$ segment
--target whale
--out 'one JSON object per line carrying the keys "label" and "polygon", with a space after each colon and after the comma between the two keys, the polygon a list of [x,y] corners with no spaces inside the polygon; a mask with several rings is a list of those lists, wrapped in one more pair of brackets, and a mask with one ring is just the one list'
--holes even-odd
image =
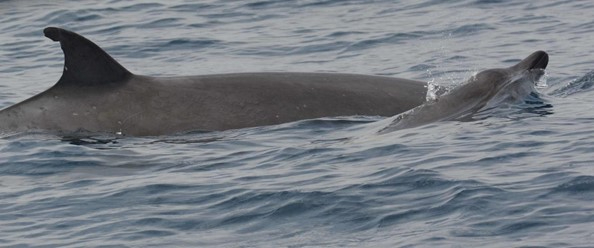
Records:
{"label": "whale", "polygon": [[376,132],[382,134],[405,129],[413,128],[436,122],[456,120],[465,121],[474,119],[476,114],[497,107],[504,103],[519,103],[535,91],[535,86],[544,74],[550,58],[545,51],[536,51],[518,63],[510,67],[484,70],[471,77],[465,83],[434,99],[405,112],[388,119],[389,123]]}
{"label": "whale", "polygon": [[315,118],[364,115],[369,116],[393,116],[425,103],[427,88],[425,82],[392,77],[338,73],[272,72],[240,73],[169,77],[155,77],[131,73],[101,48],[88,39],[72,31],[55,27],[48,27],[42,31],[47,38],[59,43],[64,55],[64,63],[62,75],[56,83],[48,89],[28,99],[0,111],[0,133],[15,133],[33,131],[41,131],[61,134],[88,133],[103,133],[133,136],[155,136],[197,131],[217,131],[271,125]]}

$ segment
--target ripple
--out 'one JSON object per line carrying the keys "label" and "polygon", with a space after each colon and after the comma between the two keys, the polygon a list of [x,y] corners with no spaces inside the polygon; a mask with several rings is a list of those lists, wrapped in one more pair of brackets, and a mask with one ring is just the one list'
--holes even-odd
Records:
{"label": "ripple", "polygon": [[297,247],[451,247],[515,247],[529,245],[547,247],[589,247],[591,238],[593,177],[591,168],[593,135],[591,105],[592,67],[590,34],[594,23],[588,18],[593,4],[583,2],[443,1],[428,0],[395,4],[390,0],[356,1],[322,0],[292,1],[283,0],[171,2],[106,0],[67,5],[49,2],[0,1],[0,61],[0,104],[20,102],[49,86],[50,72],[62,67],[61,51],[40,33],[44,26],[62,26],[78,31],[106,47],[131,67],[170,71],[181,75],[253,71],[331,71],[390,75],[406,78],[436,77],[436,83],[455,84],[479,68],[504,67],[516,62],[528,51],[545,48],[551,55],[549,84],[552,94],[528,97],[525,102],[486,111],[482,117],[470,122],[442,122],[383,136],[373,135],[373,122],[384,119],[379,117],[354,117],[324,118],[248,129],[147,138],[97,136],[64,137],[43,133],[6,134],[0,140],[0,243],[6,246],[68,246]]}
{"label": "ripple", "polygon": [[558,186],[554,190],[554,192],[560,192],[567,193],[573,195],[580,195],[584,196],[590,193],[594,193],[594,176],[578,176],[569,181]]}
{"label": "ripple", "polygon": [[594,71],[590,71],[580,78],[576,80],[571,81],[567,84],[561,88],[557,89],[551,93],[552,95],[564,97],[574,94],[586,92],[590,90],[594,84]]}

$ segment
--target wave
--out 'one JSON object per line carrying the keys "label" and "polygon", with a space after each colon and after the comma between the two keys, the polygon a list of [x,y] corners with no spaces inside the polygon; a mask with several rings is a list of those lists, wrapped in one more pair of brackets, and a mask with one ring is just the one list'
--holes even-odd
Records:
{"label": "wave", "polygon": [[570,95],[582,93],[591,91],[594,84],[594,70],[587,73],[583,76],[575,80],[571,81],[564,86],[558,89],[554,90],[551,94],[552,95],[561,97],[565,97]]}

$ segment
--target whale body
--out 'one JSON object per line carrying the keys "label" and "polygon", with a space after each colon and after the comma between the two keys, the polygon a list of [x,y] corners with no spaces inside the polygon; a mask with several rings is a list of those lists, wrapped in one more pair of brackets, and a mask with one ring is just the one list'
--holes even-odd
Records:
{"label": "whale body", "polygon": [[64,63],[63,74],[56,84],[47,90],[24,101],[0,111],[0,133],[40,130],[65,134],[79,132],[113,133],[134,136],[147,136],[164,135],[192,131],[216,131],[277,124],[312,118],[361,115],[376,116],[393,116],[423,104],[427,91],[425,82],[389,77],[331,73],[302,73],[294,72],[225,74],[179,77],[156,77],[137,75],[130,72],[94,43],[79,34],[59,28],[50,27],[43,30],[45,36],[59,42],[64,53]]}
{"label": "whale body", "polygon": [[480,111],[495,107],[503,102],[517,102],[522,100],[534,91],[535,84],[544,75],[544,71],[548,65],[549,57],[547,53],[543,51],[536,51],[515,65],[507,68],[488,69],[480,72],[473,76],[464,84],[439,97],[433,101],[429,101],[408,111],[391,118],[391,123],[379,130],[379,133],[386,133],[399,130],[416,127],[431,123],[442,121],[472,119],[474,114]]}

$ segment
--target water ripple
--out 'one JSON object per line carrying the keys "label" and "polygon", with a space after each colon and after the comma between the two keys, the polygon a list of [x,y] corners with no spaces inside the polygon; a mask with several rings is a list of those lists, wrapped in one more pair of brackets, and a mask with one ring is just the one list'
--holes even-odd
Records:
{"label": "water ripple", "polygon": [[425,0],[415,2],[314,0],[300,1],[270,0],[238,1],[211,0],[192,3],[180,0],[166,2],[117,0],[68,2],[0,1],[0,105],[6,106],[23,100],[51,86],[60,76],[64,60],[59,45],[44,38],[41,30],[47,26],[61,26],[81,33],[101,46],[131,70],[153,75],[183,75],[254,71],[332,71],[386,75],[430,81],[441,87],[460,84],[475,72],[487,68],[511,66],[534,50],[543,49],[550,53],[547,87],[522,103],[485,111],[481,117],[469,122],[442,122],[384,135],[375,135],[373,127],[382,117],[356,116],[299,121],[271,126],[208,133],[198,132],[172,136],[139,138],[104,135],[63,137],[37,132],[1,135],[0,149],[0,244],[11,247],[45,246],[50,247],[110,246],[117,247],[427,247],[522,247],[590,247],[592,233],[594,178],[591,170],[594,135],[592,109],[592,66],[590,34],[594,30],[591,18],[592,3],[585,1],[447,1]]}

